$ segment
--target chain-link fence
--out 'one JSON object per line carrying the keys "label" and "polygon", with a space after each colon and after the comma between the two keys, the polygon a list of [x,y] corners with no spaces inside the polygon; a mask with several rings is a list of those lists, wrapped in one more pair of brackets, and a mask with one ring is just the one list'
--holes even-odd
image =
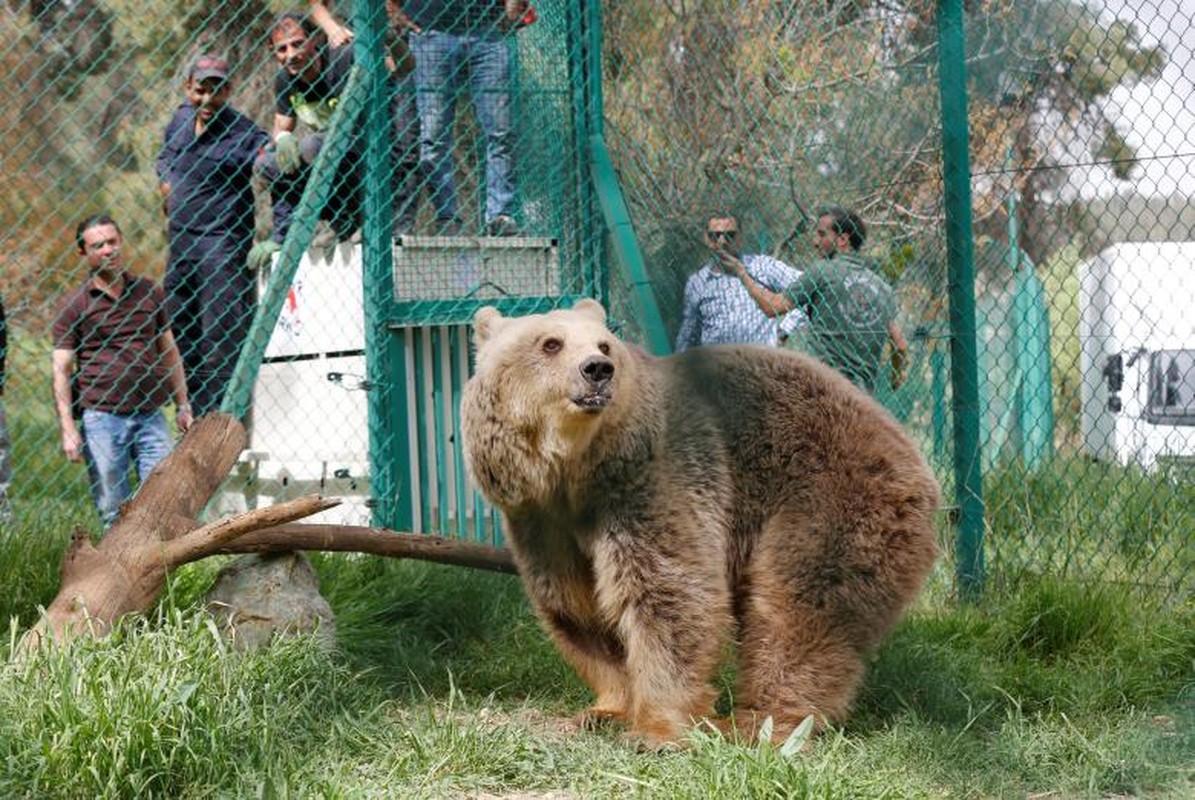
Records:
{"label": "chain-link fence", "polygon": [[[281,21],[284,4],[237,0],[200,8],[170,0],[35,2],[5,5],[6,65],[16,91],[1,111],[3,296],[8,313],[6,400],[14,476],[8,494],[17,530],[102,529],[86,467],[64,453],[82,448],[78,433],[182,400],[152,292],[133,318],[143,330],[108,330],[124,294],[103,290],[120,268],[159,281],[194,411],[220,407],[246,416],[251,442],[212,511],[222,513],[314,491],[348,498],[320,519],[501,543],[500,524],[467,484],[459,457],[458,393],[469,371],[467,320],[483,302],[517,314],[599,296],[624,336],[661,353],[673,347],[685,316],[687,283],[711,258],[707,222],[734,217],[740,250],[813,273],[827,205],[847,207],[867,223],[860,261],[892,287],[908,355],[903,384],[877,378],[873,391],[916,435],[937,469],[959,525],[958,572],[965,582],[1045,573],[1149,587],[1188,597],[1194,580],[1195,486],[1188,471],[1195,458],[1195,250],[1189,197],[1195,185],[1189,4],[834,2],[538,2],[508,18],[503,3],[303,5]],[[102,223],[75,237],[80,219],[107,210],[123,235],[118,258]],[[63,422],[65,394],[85,399],[81,425]],[[434,6],[468,7],[472,16],[426,17]],[[153,363],[121,372],[147,346]],[[103,283],[73,297],[92,270]]]}

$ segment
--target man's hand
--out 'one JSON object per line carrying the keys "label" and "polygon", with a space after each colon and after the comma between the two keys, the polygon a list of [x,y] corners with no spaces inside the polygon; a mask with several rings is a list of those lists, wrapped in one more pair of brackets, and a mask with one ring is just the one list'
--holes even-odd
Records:
{"label": "man's hand", "polygon": [[746,269],[742,260],[734,253],[724,249],[720,249],[714,252],[725,273],[741,278],[746,274]]}
{"label": "man's hand", "polygon": [[194,421],[192,409],[189,403],[183,403],[176,406],[176,415],[175,420],[180,433],[184,433],[190,428]]}
{"label": "man's hand", "polygon": [[169,183],[162,182],[159,186],[159,192],[162,202],[162,212],[165,217],[169,218],[170,196],[172,188]]}
{"label": "man's hand", "polygon": [[386,5],[389,20],[396,34],[401,35],[407,31],[411,31],[415,33],[422,33],[422,29],[405,13],[400,3],[391,0],[387,0]]}
{"label": "man's hand", "polygon": [[504,0],[505,16],[502,26],[506,29],[513,29],[517,27],[525,14],[527,10],[528,4],[527,0]]}
{"label": "man's hand", "polygon": [[77,426],[72,424],[69,426],[64,426],[62,430],[62,443],[63,451],[68,460],[72,462],[81,462],[83,459],[83,441]]}
{"label": "man's hand", "polygon": [[329,25],[329,28],[325,31],[330,47],[334,49],[341,47],[354,41],[355,37],[355,33],[349,28],[340,24]]}
{"label": "man's hand", "polygon": [[890,385],[893,390],[899,389],[903,385],[907,379],[907,352],[893,347],[891,356],[889,377]]}
{"label": "man's hand", "polygon": [[899,388],[906,381],[908,374],[908,342],[896,320],[890,320],[887,325],[891,347],[890,362],[890,385],[894,390]]}
{"label": "man's hand", "polygon": [[292,133],[284,131],[278,134],[275,140],[275,157],[279,170],[284,174],[289,175],[296,172],[300,169],[302,162],[299,142]]}
{"label": "man's hand", "polygon": [[271,240],[266,240],[257,243],[251,248],[246,260],[246,268],[251,272],[256,273],[262,269],[271,265],[273,255],[281,250],[281,245]]}

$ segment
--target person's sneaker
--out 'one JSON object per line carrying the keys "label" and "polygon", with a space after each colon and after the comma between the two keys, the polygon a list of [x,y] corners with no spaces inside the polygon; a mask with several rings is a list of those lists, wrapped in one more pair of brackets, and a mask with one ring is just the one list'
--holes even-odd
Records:
{"label": "person's sneaker", "polygon": [[487,224],[486,231],[487,235],[494,237],[509,237],[518,235],[519,231],[517,223],[511,216],[504,214],[500,214],[495,217]]}

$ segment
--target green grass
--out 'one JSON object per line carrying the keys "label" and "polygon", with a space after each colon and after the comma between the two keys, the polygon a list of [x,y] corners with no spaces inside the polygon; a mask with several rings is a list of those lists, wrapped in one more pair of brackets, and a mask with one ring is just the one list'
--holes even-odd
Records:
{"label": "green grass", "polygon": [[955,601],[948,546],[921,600],[877,655],[850,721],[799,751],[731,743],[699,729],[682,753],[642,754],[611,732],[579,733],[570,720],[590,700],[587,690],[559,657],[528,608],[516,578],[456,568],[351,555],[312,554],[324,594],[337,614],[340,646],[329,652],[310,639],[293,639],[253,653],[228,650],[199,606],[225,556],[189,565],[173,574],[158,606],[143,619],[126,620],[111,637],[12,661],[12,644],[56,593],[63,550],[75,527],[99,533],[80,467],[64,462],[48,400],[48,354],[22,337],[11,357],[18,368],[5,396],[16,453],[17,524],[0,528],[0,620],[10,620],[9,635],[0,640],[0,797],[73,798],[173,797],[843,797],[1189,797],[1195,790],[1195,487],[1166,478],[1062,456],[1040,471],[1009,463],[985,475],[987,586],[982,602],[968,607]]}
{"label": "green grass", "polygon": [[1004,464],[985,475],[984,490],[988,524],[987,549],[993,574],[1002,582],[1015,582],[1025,576],[1048,575],[1140,588],[1150,593],[1164,593],[1180,600],[1195,593],[1195,482],[1176,481],[1164,474],[1152,474],[1080,458],[1057,458],[1047,469],[1027,470],[1018,463]]}
{"label": "green grass", "polygon": [[978,606],[955,606],[934,588],[878,654],[851,721],[795,753],[768,746],[740,746],[699,730],[683,753],[641,754],[612,732],[578,733],[568,720],[587,703],[587,691],[561,662],[526,606],[517,579],[458,568],[342,555],[314,556],[324,592],[337,612],[341,647],[327,652],[311,639],[292,639],[255,654],[228,650],[205,615],[189,610],[211,577],[212,565],[196,564],[179,571],[157,613],[127,622],[112,636],[9,663],[0,674],[0,797],[421,797],[486,796],[611,797],[906,797],[1059,795],[1183,797],[1195,789],[1195,605],[1163,605],[1110,588],[1046,579],[1020,585],[1015,593],[992,593]]}

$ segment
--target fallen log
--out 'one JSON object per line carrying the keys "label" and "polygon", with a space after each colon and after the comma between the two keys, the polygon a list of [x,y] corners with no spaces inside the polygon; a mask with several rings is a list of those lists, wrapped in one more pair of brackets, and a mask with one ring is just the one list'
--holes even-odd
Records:
{"label": "fallen log", "polygon": [[35,647],[48,637],[59,641],[76,634],[103,635],[121,616],[148,611],[160,594],[171,569],[218,553],[284,552],[298,550],[350,551],[399,558],[412,558],[506,572],[516,571],[508,551],[473,543],[367,527],[287,524],[337,505],[340,501],[312,496],[298,498],[204,525],[196,519],[232,469],[247,440],[243,424],[228,414],[210,414],[197,421],[174,449],[153,471],[110,530],[93,546],[87,531],[77,530],[64,556],[59,592],[37,624],[23,636],[18,649]]}
{"label": "fallen log", "polygon": [[59,592],[39,621],[23,636],[21,647],[37,646],[47,635],[59,640],[81,632],[101,634],[124,614],[144,612],[157,600],[170,569],[211,554],[229,539],[255,529],[297,519],[333,506],[338,502],[311,496],[202,527],[196,517],[228,474],[244,446],[247,437],[241,423],[229,415],[214,414],[197,421],[174,450],[153,470],[106,535],[94,546],[86,532],[77,529],[64,555]]}

